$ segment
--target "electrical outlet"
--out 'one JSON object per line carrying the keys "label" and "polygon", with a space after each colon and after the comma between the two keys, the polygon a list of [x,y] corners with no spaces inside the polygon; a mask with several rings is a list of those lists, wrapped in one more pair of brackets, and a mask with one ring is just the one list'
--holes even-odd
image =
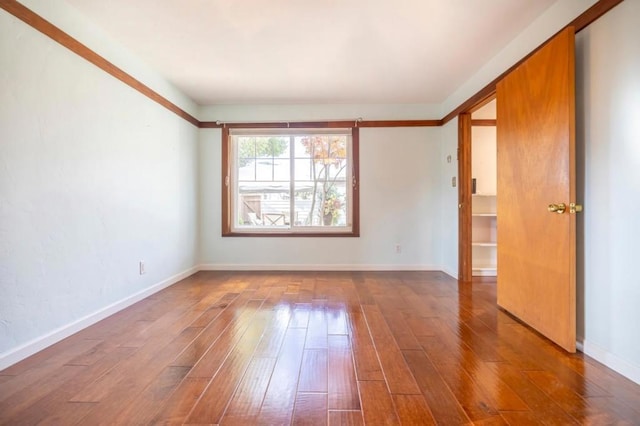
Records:
{"label": "electrical outlet", "polygon": [[139,261],[139,274],[142,275],[146,273],[145,266],[145,262],[143,261]]}
{"label": "electrical outlet", "polygon": [[401,245],[399,244],[395,244],[395,252],[396,254],[400,254],[401,252]]}
{"label": "electrical outlet", "polygon": [[456,181],[456,177],[452,177],[452,184],[451,182],[452,187],[456,187],[457,183]]}

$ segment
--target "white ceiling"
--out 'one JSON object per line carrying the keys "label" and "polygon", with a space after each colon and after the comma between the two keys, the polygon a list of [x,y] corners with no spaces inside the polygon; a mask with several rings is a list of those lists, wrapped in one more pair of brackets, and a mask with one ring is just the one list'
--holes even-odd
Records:
{"label": "white ceiling", "polygon": [[477,70],[556,0],[155,0],[66,0],[73,6],[201,105],[257,103],[441,103]]}

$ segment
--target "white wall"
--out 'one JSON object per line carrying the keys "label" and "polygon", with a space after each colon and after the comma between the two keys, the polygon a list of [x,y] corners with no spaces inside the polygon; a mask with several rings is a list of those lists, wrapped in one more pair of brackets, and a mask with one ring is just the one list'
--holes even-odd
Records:
{"label": "white wall", "polygon": [[[471,169],[472,173],[472,177],[476,179],[476,193],[481,194],[496,194],[497,190],[497,150],[496,145],[497,139],[496,126],[473,126],[471,139],[472,141],[472,165]],[[472,120],[479,119],[496,119],[496,107],[497,103],[495,99],[472,113]]]}
{"label": "white wall", "polygon": [[[0,15],[0,369],[46,346],[154,290],[192,272],[197,260],[197,129],[183,120],[3,11]],[[146,261],[147,275],[138,275],[138,260]]]}
{"label": "white wall", "polygon": [[577,124],[579,189],[585,209],[579,220],[578,307],[578,334],[583,342],[584,352],[640,383],[640,343],[636,326],[640,321],[640,280],[636,269],[638,262],[638,242],[640,238],[640,142],[640,9],[640,0],[627,0],[577,35]]}
{"label": "white wall", "polygon": [[116,41],[108,34],[92,22],[88,21],[82,14],[64,0],[19,0],[25,6],[78,40],[101,56],[120,68],[186,111],[195,116],[198,112],[198,105],[185,95],[148,65],[121,44]]}
{"label": "white wall", "polygon": [[598,0],[558,0],[493,58],[482,67],[466,82],[445,100],[441,106],[442,116],[449,113],[533,50],[595,3]]}
{"label": "white wall", "polygon": [[[441,224],[442,234],[442,239],[440,244],[442,255],[442,270],[452,276],[458,278],[458,164],[457,156],[458,136],[458,120],[456,117],[441,128],[442,138],[442,150],[441,163],[442,167],[441,192],[442,196],[441,203],[442,220]],[[456,176],[456,187],[452,187],[452,178]],[[446,161],[449,154],[451,157],[451,162]]]}
{"label": "white wall", "polygon": [[[441,269],[440,231],[441,213],[441,161],[439,128],[397,128],[377,129],[360,129],[360,222],[360,238],[273,238],[221,237],[221,188],[220,129],[202,129],[200,147],[202,239],[201,260],[206,269]],[[401,254],[395,253],[395,244],[401,244]],[[285,108],[280,117],[290,117]],[[249,111],[246,120],[254,120]]]}
{"label": "white wall", "polygon": [[244,122],[251,121],[255,122],[294,121],[354,120],[360,118],[367,120],[412,120],[441,119],[440,105],[436,104],[338,104],[332,105],[324,104],[314,105],[310,104],[290,105],[266,105],[220,105],[204,106],[200,108],[199,117],[201,121]]}
{"label": "white wall", "polygon": [[496,146],[497,138],[495,126],[472,126],[472,178],[476,178],[476,194],[496,194],[497,190],[497,150]]}

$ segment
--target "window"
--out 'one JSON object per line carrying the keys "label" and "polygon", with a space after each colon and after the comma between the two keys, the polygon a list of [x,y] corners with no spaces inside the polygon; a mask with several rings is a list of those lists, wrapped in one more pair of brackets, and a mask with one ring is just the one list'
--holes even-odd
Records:
{"label": "window", "polygon": [[358,129],[234,129],[223,128],[223,195],[222,234],[226,236],[280,236],[284,235],[303,236],[359,236],[358,204]]}

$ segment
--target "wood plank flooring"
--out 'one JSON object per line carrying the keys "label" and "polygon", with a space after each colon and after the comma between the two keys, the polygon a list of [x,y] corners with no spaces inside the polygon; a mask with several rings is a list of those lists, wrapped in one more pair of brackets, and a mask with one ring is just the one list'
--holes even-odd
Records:
{"label": "wood plank flooring", "polygon": [[0,424],[114,425],[173,424],[242,425],[387,425],[618,424],[640,424],[640,387],[582,354],[567,354],[496,307],[495,282],[461,284],[440,272],[300,272],[292,273],[200,272],[5,370],[0,372]]}

